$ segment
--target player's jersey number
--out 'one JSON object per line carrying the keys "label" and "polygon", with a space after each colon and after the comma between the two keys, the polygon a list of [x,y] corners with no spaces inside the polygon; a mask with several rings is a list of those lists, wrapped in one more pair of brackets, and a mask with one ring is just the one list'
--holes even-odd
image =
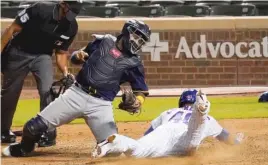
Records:
{"label": "player's jersey number", "polygon": [[192,111],[179,111],[173,115],[169,120],[170,121],[178,122],[182,122],[186,124],[188,124],[191,116],[192,115]]}
{"label": "player's jersey number", "polygon": [[29,20],[29,16],[26,12],[26,9],[23,10],[18,14],[20,18],[20,21],[23,23],[27,22]]}

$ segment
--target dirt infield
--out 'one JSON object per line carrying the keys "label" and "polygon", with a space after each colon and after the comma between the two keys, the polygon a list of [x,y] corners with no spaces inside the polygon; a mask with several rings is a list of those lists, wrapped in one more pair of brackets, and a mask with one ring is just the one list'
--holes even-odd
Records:
{"label": "dirt infield", "polygon": [[[96,160],[90,160],[90,152],[95,145],[93,136],[86,125],[66,125],[59,128],[58,131],[57,145],[53,147],[42,149],[38,148],[34,157],[28,158],[2,158],[2,165],[53,165],[51,164],[60,165],[76,165],[80,164],[93,165],[147,165],[160,165],[164,164],[173,165],[207,165],[205,164],[215,165],[268,165],[268,128],[268,119],[243,119],[239,120],[221,120],[220,123],[231,132],[244,132],[247,138],[245,140],[243,145],[237,146],[228,146],[213,139],[208,139],[204,141],[195,157],[175,158],[151,159],[143,159],[139,160],[120,157],[121,158],[107,158]],[[149,123],[141,122],[139,123],[118,123],[119,128],[119,132],[128,136],[135,138],[139,138],[149,125]]]}
{"label": "dirt infield", "polygon": [[[202,144],[196,156],[195,157],[173,158],[151,159],[140,159],[140,160],[122,157],[116,158],[105,158],[97,160],[91,160],[90,153],[95,145],[94,138],[88,128],[85,124],[65,125],[59,128],[58,131],[57,145],[49,148],[37,148],[35,155],[29,158],[2,158],[1,163],[4,165],[78,165],[131,165],[162,165],[166,164],[171,165],[248,165],[268,165],[268,119],[244,119],[222,120],[218,122],[232,133],[239,132],[245,132],[246,138],[243,144],[239,146],[230,146],[221,143],[213,139],[206,139]],[[149,126],[149,122],[130,122],[128,123],[118,123],[119,133],[135,138],[139,138]],[[32,90],[25,90],[20,98],[26,99],[37,98],[37,93]],[[244,95],[257,95],[254,93],[249,94],[241,94]],[[12,130],[22,130],[18,127]]]}

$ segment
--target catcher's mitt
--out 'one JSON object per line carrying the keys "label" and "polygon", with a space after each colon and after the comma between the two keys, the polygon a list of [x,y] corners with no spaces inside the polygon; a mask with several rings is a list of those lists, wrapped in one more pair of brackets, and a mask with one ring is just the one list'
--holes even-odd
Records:
{"label": "catcher's mitt", "polygon": [[131,91],[123,91],[122,94],[122,100],[118,106],[119,109],[126,111],[132,114],[134,114],[139,113],[141,108],[141,104],[139,100],[137,100],[136,95]]}

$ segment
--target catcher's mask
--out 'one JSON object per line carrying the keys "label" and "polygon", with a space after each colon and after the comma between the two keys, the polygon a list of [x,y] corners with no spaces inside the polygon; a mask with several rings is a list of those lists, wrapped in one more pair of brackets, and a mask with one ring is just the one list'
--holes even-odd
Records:
{"label": "catcher's mask", "polygon": [[151,33],[150,27],[146,24],[144,22],[132,19],[130,20],[128,20],[124,25],[121,34],[123,42],[123,46],[125,51],[128,51],[134,54],[138,53],[146,43],[147,42],[149,41]]}
{"label": "catcher's mask", "polygon": [[62,78],[61,80],[53,82],[53,83],[50,89],[50,93],[52,97],[53,98],[51,98],[53,102],[57,97],[58,99],[59,95],[64,93],[74,82],[74,80],[73,79],[69,77],[64,77],[66,78]]}

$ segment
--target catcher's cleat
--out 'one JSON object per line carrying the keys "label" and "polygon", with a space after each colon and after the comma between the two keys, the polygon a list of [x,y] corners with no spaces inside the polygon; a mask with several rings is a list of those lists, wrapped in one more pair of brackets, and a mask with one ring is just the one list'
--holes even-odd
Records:
{"label": "catcher's cleat", "polygon": [[44,133],[43,134],[38,142],[38,147],[50,147],[56,145],[56,131],[52,132]]}
{"label": "catcher's cleat", "polygon": [[115,135],[112,135],[110,136],[104,141],[98,144],[97,144],[92,153],[92,158],[100,158],[106,156],[106,155],[110,150],[111,146],[109,145],[113,143],[116,137]]}
{"label": "catcher's cleat", "polygon": [[38,143],[38,147],[50,147],[56,145],[56,140],[54,139],[55,140],[41,139],[40,140]]}
{"label": "catcher's cleat", "polygon": [[201,113],[204,114],[208,113],[208,112],[210,108],[210,103],[207,98],[206,94],[204,93],[200,90],[199,90],[196,96],[197,96],[196,99],[195,105],[197,110]]}
{"label": "catcher's cleat", "polygon": [[7,147],[3,149],[2,154],[3,157],[24,157],[26,156],[26,152],[24,152],[21,148],[21,144],[19,143],[14,143],[12,144],[11,144]]}
{"label": "catcher's cleat", "polygon": [[16,136],[12,131],[8,130],[9,131],[3,131],[1,134],[1,143],[15,143],[16,141]]}

